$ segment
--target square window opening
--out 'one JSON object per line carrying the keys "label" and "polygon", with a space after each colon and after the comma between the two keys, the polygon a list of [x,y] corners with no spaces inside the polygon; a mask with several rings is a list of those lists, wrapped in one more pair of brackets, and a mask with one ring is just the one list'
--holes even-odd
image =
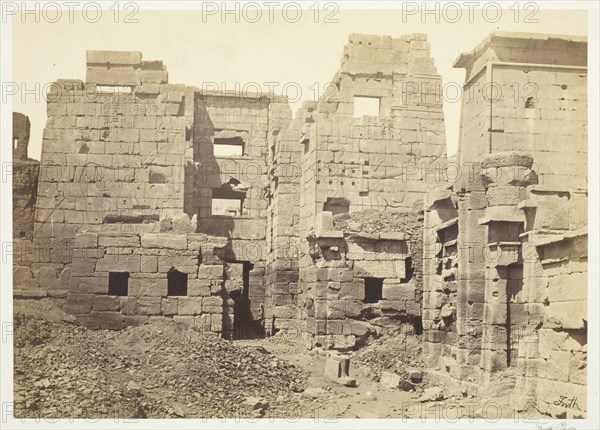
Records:
{"label": "square window opening", "polygon": [[180,272],[173,268],[167,273],[168,287],[167,296],[187,296],[188,274]]}
{"label": "square window opening", "polygon": [[380,98],[374,97],[354,96],[354,117],[373,116],[380,116]]}
{"label": "square window opening", "polygon": [[328,197],[326,201],[323,205],[323,211],[330,211],[333,215],[344,214],[349,213],[350,205],[350,201],[346,198],[334,198]]}
{"label": "square window opening", "polygon": [[129,272],[109,272],[109,283],[108,294],[118,296],[128,296],[128,288]]}
{"label": "square window opening", "polygon": [[365,294],[363,302],[366,303],[375,303],[379,302],[382,298],[383,278],[378,278],[366,277],[365,279],[364,277]]}
{"label": "square window opening", "polygon": [[245,199],[241,198],[213,198],[212,201],[211,211],[211,215],[238,216],[242,215],[243,201]]}
{"label": "square window opening", "polygon": [[241,137],[233,137],[231,138],[214,138],[214,152],[213,152],[215,156],[244,156],[244,151],[245,143]]}

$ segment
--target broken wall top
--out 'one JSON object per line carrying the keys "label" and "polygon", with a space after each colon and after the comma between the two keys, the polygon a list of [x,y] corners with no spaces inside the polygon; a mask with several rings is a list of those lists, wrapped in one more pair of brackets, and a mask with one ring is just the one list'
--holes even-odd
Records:
{"label": "broken wall top", "polygon": [[124,86],[137,86],[145,83],[162,84],[168,83],[168,74],[166,66],[160,61],[143,61],[141,52],[135,51],[104,51],[88,50],[86,53],[86,81],[95,83],[99,85]]}
{"label": "broken wall top", "polygon": [[587,36],[558,35],[531,33],[496,32],[491,34],[471,51],[460,54],[453,64],[454,68],[465,68],[467,72],[467,80],[480,70],[482,64],[492,61],[499,62],[576,66],[581,67],[587,67]]}
{"label": "broken wall top", "polygon": [[352,75],[369,75],[390,76],[394,74],[411,74],[415,73],[430,74],[437,74],[433,61],[430,55],[429,43],[425,34],[413,34],[397,37],[363,34],[351,34],[345,47],[342,56],[340,73]]}

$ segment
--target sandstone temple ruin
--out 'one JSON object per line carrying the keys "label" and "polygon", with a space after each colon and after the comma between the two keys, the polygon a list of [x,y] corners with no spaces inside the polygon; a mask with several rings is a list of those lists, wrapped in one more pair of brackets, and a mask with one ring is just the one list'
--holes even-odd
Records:
{"label": "sandstone temple ruin", "polygon": [[[308,347],[319,346],[341,350],[359,347],[365,338],[393,324],[422,336],[424,363],[435,377],[473,392],[496,372],[515,367],[521,402],[534,401],[539,411],[568,418],[586,414],[587,292],[587,39],[578,37],[496,32],[456,60],[454,67],[465,69],[459,152],[447,157],[440,79],[423,34],[395,37],[351,34],[329,90],[317,101],[305,102],[295,116],[283,96],[214,91],[169,82],[167,68],[161,61],[144,61],[140,52],[87,51],[87,80],[58,80],[49,92],[41,161],[27,160],[28,119],[15,113],[14,224],[15,297],[65,297],[69,311],[89,327],[116,329],[163,318],[229,338],[257,337],[283,331],[298,333]],[[574,404],[555,404],[556,393],[579,400]]]}

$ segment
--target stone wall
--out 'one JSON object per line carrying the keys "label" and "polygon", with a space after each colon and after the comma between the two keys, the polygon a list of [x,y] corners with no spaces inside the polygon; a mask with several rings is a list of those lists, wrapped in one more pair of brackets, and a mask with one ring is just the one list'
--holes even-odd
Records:
{"label": "stone wall", "polygon": [[[193,133],[194,153],[192,177],[194,186],[189,210],[198,215],[198,231],[228,237],[228,242],[224,250],[224,260],[231,262],[245,262],[252,265],[243,293],[249,300],[248,320],[246,325],[255,326],[259,324],[263,329],[269,329],[273,314],[273,300],[272,279],[265,278],[266,264],[272,243],[282,243],[289,239],[291,233],[279,228],[267,228],[268,219],[277,209],[273,201],[284,200],[283,196],[275,190],[267,190],[264,184],[274,184],[274,174],[268,166],[273,163],[275,153],[273,147],[280,130],[286,127],[292,115],[284,99],[262,94],[241,94],[222,92],[207,92],[195,91],[195,117]],[[215,213],[214,198],[221,199],[240,199],[240,210],[232,215]],[[243,142],[236,153],[215,152],[217,142]],[[238,334],[243,336],[240,330],[255,329],[239,327]],[[277,151],[278,160],[285,157]]]}
{"label": "stone wall", "polygon": [[[558,418],[576,418],[586,416],[587,407],[587,231],[578,231],[547,239],[536,244],[542,270],[538,279],[541,289],[541,299],[544,304],[543,320],[537,335],[539,355],[529,357],[524,353],[525,359],[522,368],[524,386],[535,387],[536,406],[540,411]],[[532,374],[537,376],[537,381],[531,381]],[[531,343],[535,344],[536,337],[531,337]]]}
{"label": "stone wall", "polygon": [[[292,123],[292,128],[300,132],[297,139],[302,151],[302,176],[300,184],[300,293],[298,297],[302,320],[306,320],[307,345],[316,340],[341,348],[353,346],[351,338],[339,338],[337,321],[330,316],[323,321],[332,320],[331,329],[324,328],[318,317],[314,323],[311,314],[320,312],[310,307],[319,300],[335,312],[337,291],[327,291],[327,284],[336,285],[337,267],[353,273],[347,281],[357,285],[346,296],[355,302],[359,314],[364,299],[363,290],[367,278],[385,279],[385,290],[392,296],[400,294],[402,299],[381,300],[385,311],[406,312],[414,316],[420,316],[419,306],[407,306],[421,301],[420,278],[411,283],[401,284],[408,257],[420,267],[421,249],[412,257],[406,243],[391,261],[383,262],[363,258],[354,259],[356,241],[347,240],[350,234],[368,241],[378,241],[380,236],[368,238],[368,231],[331,231],[330,217],[346,213],[351,216],[371,213],[401,213],[420,209],[428,186],[425,178],[437,161],[445,160],[444,126],[440,98],[435,96],[435,88],[441,82],[429,53],[429,46],[424,35],[411,35],[398,38],[353,34],[344,49],[341,67],[327,92],[316,102],[306,102]],[[366,330],[359,324],[349,324],[343,329],[347,336],[363,336]],[[363,113],[358,109],[365,98],[379,105],[373,112]],[[312,280],[315,270],[330,273],[333,278]],[[381,276],[372,274],[380,271],[377,266],[389,264],[395,269],[381,271]],[[400,237],[405,231],[385,231]],[[408,236],[420,236],[419,230]],[[391,292],[401,288],[403,293]]]}
{"label": "stone wall", "polygon": [[[511,367],[516,369],[520,409],[534,401],[539,409],[558,417],[585,416],[586,400],[583,384],[586,365],[586,265],[587,203],[586,61],[587,43],[585,39],[497,33],[490,36],[472,52],[461,55],[454,65],[468,70],[464,90],[461,138],[457,160],[462,173],[456,182],[443,185],[428,196],[425,224],[425,281],[424,320],[424,360],[438,379],[474,391],[488,386],[495,374]],[[446,306],[456,306],[456,320],[447,325],[443,313]],[[563,350],[549,341],[560,337],[567,343]],[[485,93],[486,87],[500,91],[493,97]],[[436,275],[434,264],[442,264]],[[563,328],[560,318],[566,318]]]}
{"label": "stone wall", "polygon": [[[224,282],[224,267],[215,248],[222,248],[227,241],[223,238],[211,237],[201,234],[142,233],[138,234],[97,232],[76,234],[67,303],[69,312],[89,327],[118,329],[128,325],[136,325],[146,322],[151,318],[166,317],[190,327],[196,327],[203,331],[222,333],[233,332],[233,304]],[[169,273],[175,271],[183,274],[187,286],[184,292],[171,291],[169,287]],[[128,278],[126,289],[119,291],[110,284],[114,273],[123,274]]]}
{"label": "stone wall", "polygon": [[184,195],[184,164],[186,149],[190,144],[186,132],[192,116],[186,114],[186,86],[166,84],[166,73],[161,62],[142,61],[140,52],[87,51],[87,82],[59,80],[48,93],[48,119],[43,135],[41,164],[36,213],[34,243],[39,251],[35,267],[51,267],[60,272],[70,263],[74,237],[80,232],[158,232],[158,220],[174,216],[182,212]]}

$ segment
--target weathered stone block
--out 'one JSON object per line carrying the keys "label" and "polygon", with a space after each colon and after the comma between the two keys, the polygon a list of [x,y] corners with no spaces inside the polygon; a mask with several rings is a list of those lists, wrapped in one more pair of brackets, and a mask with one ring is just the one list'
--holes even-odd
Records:
{"label": "weathered stone block", "polygon": [[348,335],[363,336],[369,333],[376,334],[377,330],[375,326],[365,321],[351,320],[345,320],[344,323],[343,335]]}
{"label": "weathered stone block", "polygon": [[205,297],[210,296],[212,283],[210,280],[200,279],[188,279],[188,296],[193,297]]}
{"label": "weathered stone block", "polygon": [[138,313],[144,315],[160,315],[162,310],[162,299],[159,297],[141,297],[137,299]]}
{"label": "weathered stone block", "polygon": [[67,309],[69,313],[76,314],[85,314],[90,313],[93,307],[94,300],[95,296],[90,294],[72,294],[70,293],[67,298]]}
{"label": "weathered stone block", "polygon": [[[103,257],[97,260],[95,270],[99,272],[127,272],[134,273],[140,271],[140,255],[123,254],[107,254]],[[74,273],[80,274],[74,267]],[[117,250],[120,252],[123,250]]]}
{"label": "weathered stone block", "polygon": [[102,247],[140,247],[140,237],[136,234],[114,233],[115,234],[103,233],[98,236],[98,245]]}
{"label": "weathered stone block", "polygon": [[162,256],[162,255],[158,257],[158,271],[162,273],[166,273],[172,268],[174,268],[180,272],[188,274],[192,274],[195,276],[198,270],[198,261],[197,257],[191,257],[186,255],[170,256]]}
{"label": "weathered stone block", "polygon": [[75,236],[74,244],[74,248],[96,248],[98,245],[98,234],[94,233],[80,233]]}
{"label": "weathered stone block", "polygon": [[328,307],[327,312],[327,319],[344,319],[345,315],[345,306],[346,300],[331,300],[333,301],[328,301],[327,306]]}
{"label": "weathered stone block", "polygon": [[223,301],[222,297],[218,296],[211,296],[203,299],[203,305],[210,306],[217,306],[222,307],[223,305]]}
{"label": "weathered stone block", "polygon": [[222,279],[223,275],[223,270],[224,270],[222,265],[207,265],[201,264],[198,269],[198,279]]}
{"label": "weathered stone block", "polygon": [[569,302],[562,302],[550,303],[550,305],[545,308],[544,323],[544,327],[560,329],[583,329],[586,327],[587,319],[587,307],[585,301],[571,301]]}
{"label": "weathered stone block", "polygon": [[211,317],[211,331],[214,332],[221,332],[223,329],[223,319],[222,315],[217,314],[213,314]]}
{"label": "weathered stone block", "polygon": [[141,272],[154,273],[158,272],[158,257],[156,256],[144,255],[141,256],[140,264],[140,268]]}
{"label": "weathered stone block", "polygon": [[343,297],[360,300],[364,299],[365,290],[364,289],[364,281],[360,280],[361,279],[357,279],[350,282],[342,282],[340,286],[340,297],[345,298]]}
{"label": "weathered stone block", "polygon": [[114,65],[124,65],[137,66],[142,63],[142,56],[141,52],[133,51],[112,51],[90,50],[86,50],[86,64],[96,64],[106,66],[107,64]]}
{"label": "weathered stone block", "polygon": [[346,300],[345,310],[346,314],[346,316],[351,318],[355,318],[359,316],[363,308],[363,303],[359,300]]}
{"label": "weathered stone block", "polygon": [[166,316],[170,316],[177,315],[178,313],[178,298],[163,298],[162,301],[162,314]]}
{"label": "weathered stone block", "polygon": [[93,305],[93,310],[98,311],[119,311],[120,307],[120,297],[114,296],[106,296],[98,295],[94,298]]}
{"label": "weathered stone block", "polygon": [[72,271],[74,276],[85,277],[89,277],[93,276],[96,266],[96,259],[90,258],[80,257],[82,258],[75,258],[72,264]]}
{"label": "weathered stone block", "polygon": [[86,80],[89,83],[93,83],[98,85],[115,86],[135,86],[140,84],[139,76],[139,71],[131,67],[117,67],[109,69],[98,67],[87,67]]}
{"label": "weathered stone block", "polygon": [[120,297],[120,307],[122,315],[138,315],[138,297]]}
{"label": "weathered stone block", "polygon": [[176,249],[180,249],[182,250],[187,249],[187,239],[186,235],[179,235],[147,233],[141,236],[141,244],[143,248]]}
{"label": "weathered stone block", "polygon": [[196,328],[200,330],[202,332],[209,332],[211,327],[211,315],[209,314],[203,314],[195,317],[195,321],[194,323]]}
{"label": "weathered stone block", "polygon": [[178,314],[181,315],[199,315],[202,313],[203,301],[203,297],[179,297]]}
{"label": "weathered stone block", "polygon": [[188,328],[192,328],[194,326],[195,322],[195,317],[193,316],[188,316],[177,315],[173,316],[173,321],[177,324],[181,325]]}
{"label": "weathered stone block", "polygon": [[273,316],[277,318],[288,318],[288,319],[296,317],[298,312],[296,306],[278,306],[273,309]]}
{"label": "weathered stone block", "polygon": [[400,376],[394,373],[386,371],[381,372],[380,382],[381,384],[389,388],[398,389],[402,380]]}
{"label": "weathered stone block", "polygon": [[407,284],[385,285],[384,283],[382,290],[382,298],[388,300],[415,300],[415,286],[412,284]]}

